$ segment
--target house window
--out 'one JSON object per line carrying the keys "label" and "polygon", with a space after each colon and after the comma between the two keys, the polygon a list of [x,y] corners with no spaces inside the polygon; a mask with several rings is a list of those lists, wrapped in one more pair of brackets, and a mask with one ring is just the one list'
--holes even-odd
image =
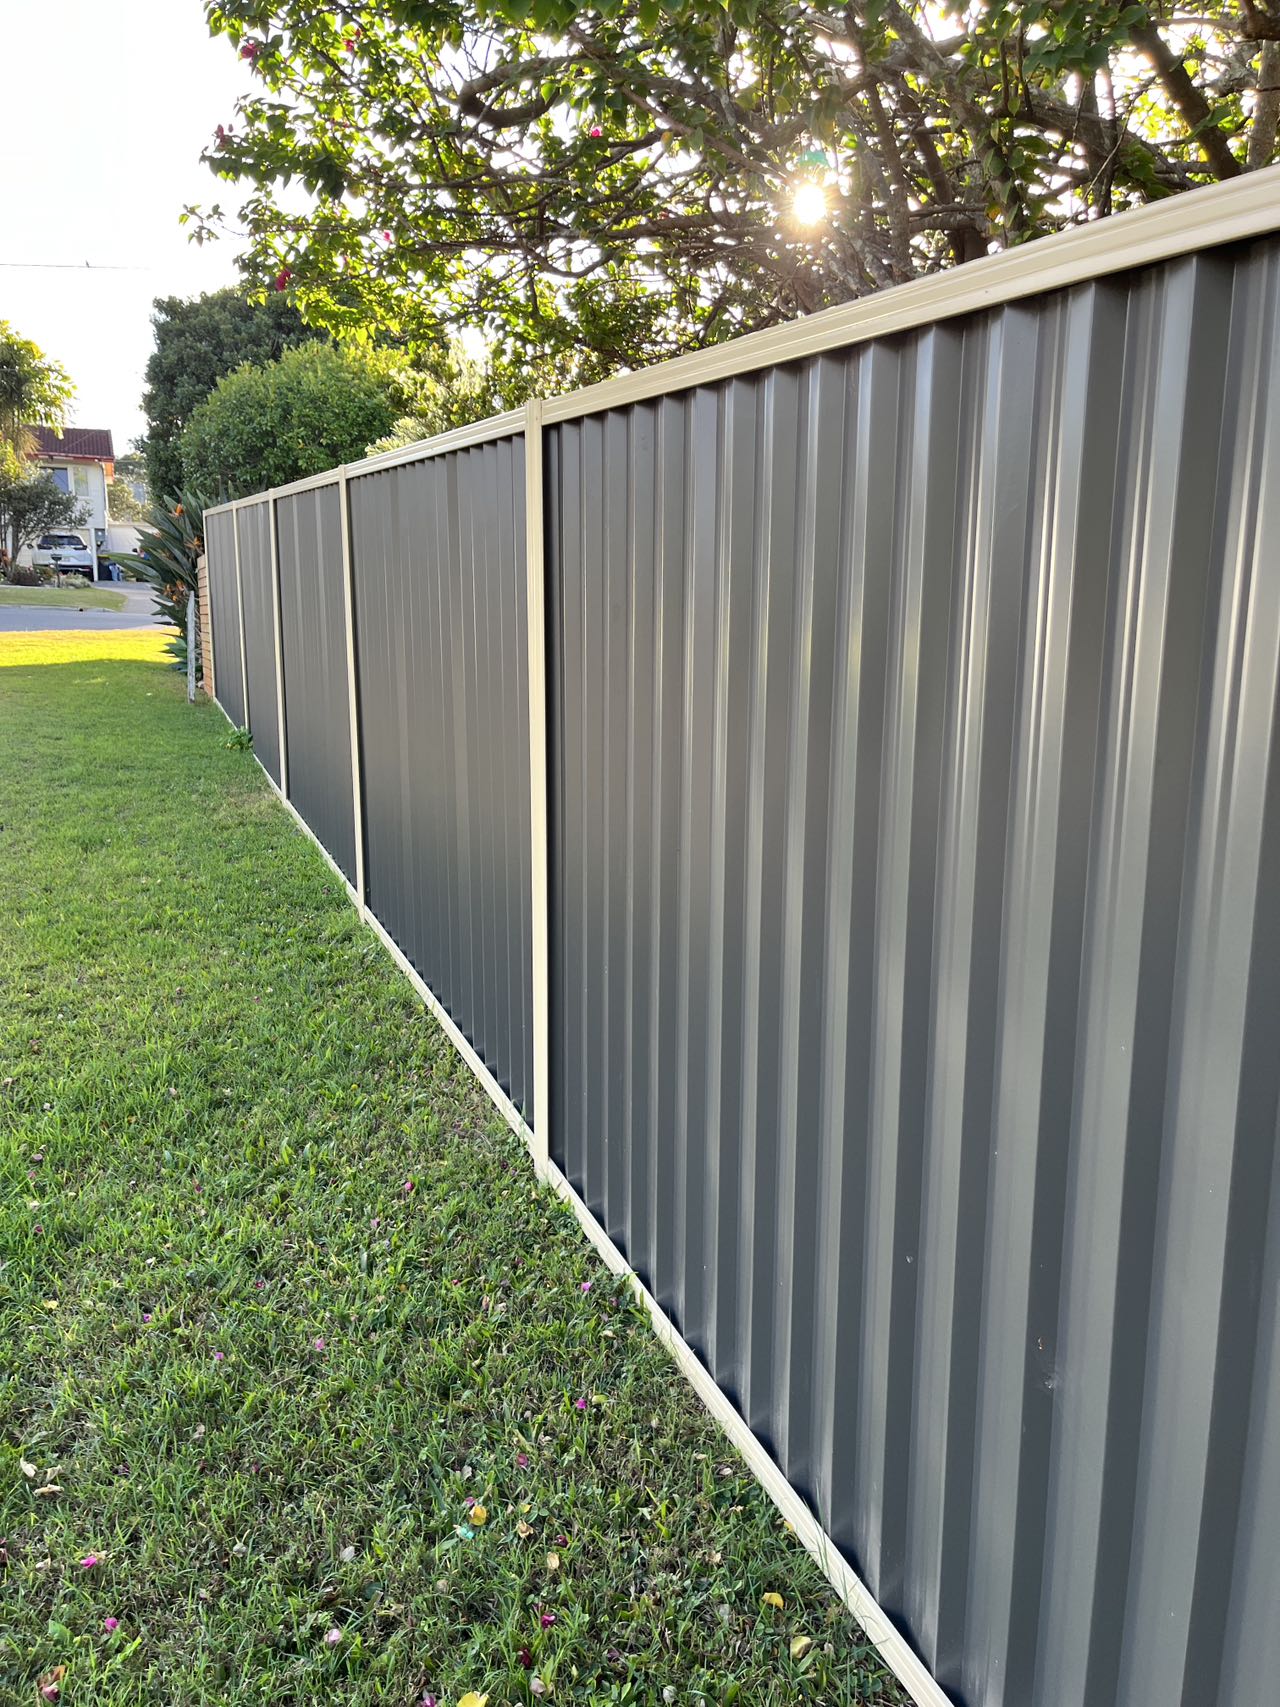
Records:
{"label": "house window", "polygon": [[71,489],[70,478],[70,471],[65,467],[53,467],[49,471],[54,483],[64,492],[69,493]]}
{"label": "house window", "polygon": [[90,470],[84,466],[76,465],[72,470],[75,494],[82,498],[89,498],[91,493]]}

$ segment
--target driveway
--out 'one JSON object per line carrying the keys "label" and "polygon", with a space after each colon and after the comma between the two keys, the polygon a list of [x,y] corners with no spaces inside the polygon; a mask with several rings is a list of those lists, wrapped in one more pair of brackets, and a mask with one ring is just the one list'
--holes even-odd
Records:
{"label": "driveway", "polygon": [[155,611],[152,589],[134,583],[106,584],[124,596],[127,607],[121,611],[42,606],[0,605],[0,633],[51,630],[71,630],[90,631],[161,626]]}

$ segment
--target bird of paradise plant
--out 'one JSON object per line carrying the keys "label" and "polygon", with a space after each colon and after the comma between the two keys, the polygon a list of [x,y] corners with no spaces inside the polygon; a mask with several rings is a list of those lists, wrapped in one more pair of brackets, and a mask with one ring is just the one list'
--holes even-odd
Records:
{"label": "bird of paradise plant", "polygon": [[174,499],[151,503],[146,521],[139,525],[140,552],[108,554],[106,560],[139,574],[153,586],[157,613],[178,632],[166,645],[176,671],[187,669],[187,609],[198,588],[198,560],[203,551],[203,501],[185,492]]}

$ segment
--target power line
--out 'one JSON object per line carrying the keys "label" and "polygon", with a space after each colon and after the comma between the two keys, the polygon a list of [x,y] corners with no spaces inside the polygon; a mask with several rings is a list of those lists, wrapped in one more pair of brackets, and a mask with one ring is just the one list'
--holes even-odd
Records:
{"label": "power line", "polygon": [[116,270],[142,272],[154,269],[128,264],[94,263],[87,261],[80,263],[50,263],[8,262],[0,261],[0,268],[30,270]]}

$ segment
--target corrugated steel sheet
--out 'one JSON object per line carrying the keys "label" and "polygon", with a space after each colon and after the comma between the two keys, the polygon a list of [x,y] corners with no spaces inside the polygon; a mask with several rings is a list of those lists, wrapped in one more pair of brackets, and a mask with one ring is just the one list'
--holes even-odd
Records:
{"label": "corrugated steel sheet", "polygon": [[205,539],[215,660],[214,674],[217,701],[235,727],[240,729],[245,724],[239,604],[235,563],[234,514],[229,511],[208,514],[205,523]]}
{"label": "corrugated steel sheet", "polygon": [[[970,1707],[1127,1707],[1275,1701],[1280,1583],[1277,1114],[1280,1107],[1280,247],[1270,239],[553,427],[546,436],[552,803],[552,1153],[945,1686]],[[385,558],[428,526],[373,495]],[[376,745],[421,720],[389,706]],[[367,637],[366,677],[396,642]]]}
{"label": "corrugated steel sheet", "polygon": [[335,484],[277,500],[278,565],[286,715],[287,769],[291,802],[352,884],[356,878],[354,814],[346,620],[339,486]]}
{"label": "corrugated steel sheet", "polygon": [[529,1122],[533,1120],[527,669],[523,439],[507,439],[352,479],[350,493],[369,905]]}
{"label": "corrugated steel sheet", "polygon": [[240,585],[244,608],[244,640],[247,668],[248,707],[246,721],[252,733],[254,752],[278,786],[281,778],[280,757],[279,707],[276,670],[276,617],[271,558],[272,505],[268,502],[246,505],[237,512],[240,559]]}

